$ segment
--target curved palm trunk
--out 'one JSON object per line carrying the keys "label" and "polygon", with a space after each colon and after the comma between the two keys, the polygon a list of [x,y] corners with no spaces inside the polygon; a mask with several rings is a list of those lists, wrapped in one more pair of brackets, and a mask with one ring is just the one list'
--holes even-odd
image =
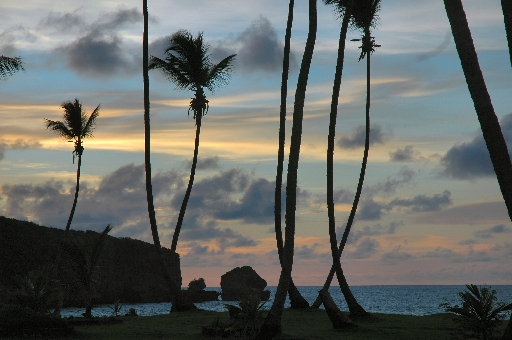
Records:
{"label": "curved palm trunk", "polygon": [[281,319],[285,301],[291,277],[293,261],[295,222],[297,180],[298,165],[300,152],[304,104],[309,72],[315,44],[317,27],[317,15],[316,0],[309,0],[309,30],[298,79],[294,105],[293,120],[288,167],[286,192],[285,241],[283,249],[282,264],[282,268],[274,302],[256,339],[270,339],[282,333]]}
{"label": "curved palm trunk", "polygon": [[173,236],[171,247],[171,252],[176,252],[177,244],[181,228],[183,222],[186,209],[191,192],[194,180],[197,162],[199,143],[200,134],[202,117],[203,113],[201,112],[196,112],[196,126],[195,145],[189,181],[183,201],[180,210],[177,222]]}
{"label": "curved palm trunk", "polygon": [[[149,89],[148,60],[148,21],[147,0],[143,0],[144,29],[143,38],[143,71],[144,93],[144,114],[145,136],[145,162],[146,188],[149,218],[153,241],[158,260],[162,273],[171,293],[172,310],[182,311],[194,309],[195,305],[184,298],[181,293],[181,283],[170,274],[162,254],[157,225],[153,199],[151,167],[150,153],[150,112]],[[172,273],[179,273],[179,255],[174,253],[171,259],[171,265]]]}
{"label": "curved palm trunk", "polygon": [[[290,44],[293,19],[293,14],[294,0],[290,0],[285,39],[282,76],[281,91],[280,116],[279,137],[278,162],[276,178],[275,201],[274,213],[275,215],[275,229],[278,253],[280,262],[282,266],[283,243],[281,221],[281,200],[282,180],[284,157],[285,134],[286,112],[287,86],[289,67]],[[309,304],[302,296],[294,284],[292,278],[289,285],[288,294],[290,299],[291,307],[297,309],[308,308]]]}
{"label": "curved palm trunk", "polygon": [[511,65],[512,67],[512,1],[508,0],[501,0],[502,10],[504,17],[505,28],[507,39],[509,51]]}
{"label": "curved palm trunk", "polygon": [[[337,108],[343,68],[346,36],[353,1],[351,1],[344,16],[340,33],[338,53],[338,57],[331,101],[330,121],[329,128],[327,158],[327,201],[329,225],[329,231],[331,250],[333,261],[333,266],[324,286],[325,291],[329,288],[335,271],[338,283],[348,305],[351,316],[356,317],[360,317],[368,314],[359,304],[351,292],[341,267],[340,257],[341,253],[338,249],[336,238],[333,187],[333,159],[334,151],[335,131],[337,116]],[[369,58],[367,59],[367,93],[366,116],[366,134],[364,158],[353,208],[354,210],[354,205],[357,207],[365,172],[369,143]],[[348,235],[350,228],[348,224],[344,234]],[[320,293],[316,301],[321,301]]]}
{"label": "curved palm trunk", "polygon": [[[504,138],[488,92],[486,86],[473,42],[470,30],[463,7],[461,0],[444,0],[445,8],[450,24],[456,47],[472,100],[473,100],[478,119],[480,123],[484,139],[486,143],[501,192],[505,202],[510,219],[512,220],[512,166],[507,146]],[[512,327],[512,318],[502,339],[508,339],[512,338],[510,330]],[[507,34],[508,41],[510,47],[510,34]]]}
{"label": "curved palm trunk", "polygon": [[[74,199],[72,207],[67,223],[65,231],[69,231],[76,207],[78,198],[79,190],[79,185],[81,166],[81,162],[82,152],[81,150],[78,154],[76,181],[76,185]],[[78,142],[79,144],[80,142],[80,138]]]}

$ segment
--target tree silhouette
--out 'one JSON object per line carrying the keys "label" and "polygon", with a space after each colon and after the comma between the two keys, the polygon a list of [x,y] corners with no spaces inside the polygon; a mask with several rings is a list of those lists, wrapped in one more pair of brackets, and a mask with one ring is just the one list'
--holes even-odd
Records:
{"label": "tree silhouette", "polygon": [[[512,221],[512,165],[506,143],[487,89],[479,63],[478,58],[471,34],[469,26],[461,0],[444,0],[445,8],[450,24],[456,47],[471,97],[473,101],[484,139],[489,153],[502,195],[506,205],[509,217]],[[512,316],[511,318],[504,338],[512,339]]]}
{"label": "tree silhouette", "polygon": [[293,263],[294,242],[297,181],[298,166],[302,133],[302,123],[305,97],[310,67],[316,39],[317,23],[317,15],[316,0],[309,0],[309,30],[298,79],[295,96],[291,140],[287,176],[286,194],[285,239],[282,256],[282,267],[278,285],[273,304],[256,339],[271,339],[282,332],[282,327],[281,323],[284,304],[290,281]]}
{"label": "tree silhouette", "polygon": [[73,164],[74,162],[75,156],[78,158],[75,193],[72,207],[66,226],[66,232],[70,229],[78,198],[79,190],[80,171],[81,167],[82,155],[84,150],[83,143],[83,139],[87,137],[92,137],[95,126],[95,121],[99,114],[100,104],[96,107],[88,118],[87,115],[82,109],[82,105],[77,98],[74,102],[68,101],[64,103],[60,106],[64,109],[63,122],[45,119],[46,128],[54,131],[62,137],[74,143],[73,158]]}
{"label": "tree silhouette", "polygon": [[180,210],[171,245],[171,251],[175,252],[188,201],[190,196],[196,169],[202,117],[207,114],[209,102],[204,93],[204,87],[213,92],[216,87],[227,83],[235,56],[235,54],[226,57],[217,64],[211,63],[208,44],[203,42],[203,33],[199,33],[195,39],[188,31],[180,30],[171,36],[168,47],[165,51],[166,56],[165,60],[152,56],[149,65],[149,69],[161,69],[170,81],[179,88],[194,91],[194,97],[190,100],[189,114],[192,110],[196,125],[195,145],[189,181]]}
{"label": "tree silhouette", "polygon": [[507,39],[511,66],[512,68],[512,2],[509,0],[501,0],[502,10],[504,17],[505,30]]}
{"label": "tree silhouette", "polygon": [[[143,0],[143,13],[144,21],[143,44],[143,72],[144,94],[144,116],[145,138],[145,176],[149,221],[156,253],[160,268],[171,294],[172,310],[179,311],[184,311],[194,309],[195,305],[182,296],[181,291],[181,275],[173,275],[169,271],[163,256],[158,231],[153,198],[150,143],[150,112],[148,63],[149,59],[148,50],[148,21],[149,19],[147,7],[147,0]],[[175,264],[179,263],[179,254],[173,253],[170,263]],[[179,265],[174,265],[175,269],[179,269]],[[179,273],[173,270],[174,274]]]}
{"label": "tree silhouette", "polygon": [[[278,159],[276,179],[275,197],[274,214],[276,239],[279,259],[282,266],[283,240],[281,222],[281,204],[282,182],[284,163],[285,134],[286,124],[286,110],[287,88],[289,66],[291,32],[293,20],[293,16],[294,0],[290,0],[285,38],[281,87],[281,92],[280,113]],[[291,277],[288,291],[291,307],[299,309],[309,307],[308,303],[302,296],[295,285]]]}
{"label": "tree silhouette", "polygon": [[8,77],[13,75],[16,71],[24,70],[24,64],[21,58],[19,57],[11,57],[3,56],[4,55],[0,56],[0,79],[4,79]]}

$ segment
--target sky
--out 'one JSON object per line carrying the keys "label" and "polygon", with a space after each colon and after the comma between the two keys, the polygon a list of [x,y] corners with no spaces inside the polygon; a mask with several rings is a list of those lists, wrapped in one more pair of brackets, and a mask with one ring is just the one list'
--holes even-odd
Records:
{"label": "sky", "polygon": [[[442,1],[414,1],[383,0],[378,25],[372,33],[380,46],[371,57],[371,135],[369,157],[363,192],[349,240],[342,257],[342,265],[349,285],[452,284],[512,284],[512,229],[461,68]],[[78,98],[89,115],[101,103],[94,136],[85,140],[79,198],[71,229],[99,231],[111,223],[113,236],[135,238],[152,243],[145,193],[142,58],[142,1],[72,1],[26,0],[22,2],[2,2],[0,14],[0,55],[23,57],[26,69],[0,82],[0,212],[4,216],[64,229],[73,200],[76,174],[72,145],[45,127],[43,119],[62,120],[61,103]],[[180,29],[203,34],[214,63],[235,52],[237,56],[229,84],[206,93],[210,106],[202,125],[197,173],[178,244],[184,287],[194,278],[204,277],[208,286],[220,286],[220,276],[236,266],[250,265],[271,285],[277,285],[280,271],[276,248],[273,211],[278,142],[278,129],[282,60],[288,1],[149,0],[149,54],[162,58],[169,36]],[[323,285],[331,264],[326,203],[326,161],[328,118],[341,21],[332,8],[318,1],[318,31],[306,95],[298,179],[297,221],[293,273],[296,285]],[[152,171],[157,220],[162,245],[169,247],[190,171],[195,132],[194,120],[186,114],[193,93],[177,89],[158,69],[150,73]],[[366,86],[366,62],[358,62],[358,43],[348,41],[338,110],[334,171],[336,223],[339,238],[344,229],[355,193],[363,153]],[[483,73],[506,140],[512,142],[512,75],[499,0],[464,0],[464,5]],[[295,2],[287,110],[286,161],[288,156],[294,93],[308,29],[307,1]],[[347,39],[359,38],[362,33],[351,29]]]}

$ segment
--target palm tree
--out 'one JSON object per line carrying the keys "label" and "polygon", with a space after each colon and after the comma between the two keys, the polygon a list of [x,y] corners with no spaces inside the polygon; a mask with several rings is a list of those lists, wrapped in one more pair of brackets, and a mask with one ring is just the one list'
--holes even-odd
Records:
{"label": "palm tree", "polygon": [[[362,39],[352,39],[352,41],[358,41],[362,40],[361,53],[358,61],[367,56],[367,87],[366,110],[366,127],[365,146],[362,164],[358,183],[354,200],[347,224],[338,249],[337,248],[338,260],[335,260],[323,288],[328,289],[336,272],[339,284],[348,306],[351,316],[356,317],[365,317],[368,313],[359,304],[353,295],[344,276],[341,265],[337,268],[340,257],[346,244],[351,227],[353,223],[361,193],[364,180],[369,148],[370,120],[370,55],[381,45],[376,45],[374,39],[371,35],[371,28],[376,26],[378,18],[377,13],[380,8],[380,0],[363,0],[354,2],[350,23],[352,27],[359,29],[363,31]],[[332,190],[332,177],[329,178],[329,170],[332,176],[332,158],[332,153],[334,149],[334,138],[330,147],[332,151],[328,151],[328,194],[329,226],[332,252],[334,248],[333,245],[336,239],[334,217],[334,206]],[[320,294],[312,307],[318,307],[321,303]],[[333,1],[345,7],[347,6],[346,1]],[[333,109],[331,106],[331,116]]]}
{"label": "palm tree", "polygon": [[[284,156],[286,119],[286,109],[287,87],[289,68],[290,45],[293,16],[294,0],[290,0],[285,38],[281,90],[280,116],[279,135],[278,161],[276,179],[274,216],[275,220],[275,229],[277,245],[279,259],[282,266],[283,239],[282,237],[281,216],[281,198]],[[308,308],[309,304],[302,296],[295,285],[291,277],[288,291],[291,307],[299,309]]]}
{"label": "palm tree", "polygon": [[[150,112],[148,62],[148,20],[147,0],[143,0],[144,31],[143,34],[143,71],[144,93],[144,115],[145,137],[145,165],[146,187],[148,210],[150,225],[151,230],[156,253],[162,273],[171,293],[172,310],[179,311],[187,311],[195,308],[193,303],[184,298],[181,293],[181,283],[178,278],[181,275],[171,275],[165,262],[162,252],[158,232],[153,197],[151,168],[150,149]],[[174,253],[171,260],[173,264],[179,262],[179,255]],[[179,264],[173,267],[179,268]]]}
{"label": "palm tree", "polygon": [[84,149],[82,144],[84,138],[91,137],[94,130],[95,121],[99,114],[100,105],[97,106],[88,118],[86,112],[82,110],[82,105],[77,98],[74,102],[68,101],[63,103],[61,106],[65,111],[63,116],[64,122],[45,119],[46,127],[54,131],[58,134],[66,139],[70,142],[74,142],[73,163],[76,155],[78,159],[75,194],[72,207],[65,230],[69,231],[78,199],[80,174],[82,156]]}
{"label": "palm tree", "polygon": [[512,2],[509,0],[501,0],[502,10],[504,17],[505,28],[507,39],[509,51],[511,65],[512,67]]}
{"label": "palm tree", "polygon": [[[361,7],[363,3],[359,2],[354,6],[354,1],[332,0],[324,0],[324,3],[336,6],[336,10],[343,15],[343,19],[340,31],[338,54],[331,104],[329,131],[328,139],[327,160],[327,200],[329,227],[329,232],[331,248],[331,252],[333,257],[333,265],[331,269],[332,275],[329,275],[324,286],[326,292],[330,285],[335,271],[340,288],[346,299],[351,315],[355,317],[364,316],[367,314],[365,310],[359,304],[351,292],[341,267],[340,258],[340,251],[338,250],[335,226],[334,195],[333,194],[333,168],[334,162],[333,158],[334,152],[335,131],[337,116],[337,108],[343,68],[345,44],[346,36],[350,19],[354,20],[352,14],[355,6],[358,11],[357,6]],[[319,293],[319,301],[322,300]]]}
{"label": "palm tree", "polygon": [[12,75],[16,72],[22,70],[24,70],[24,64],[20,57],[8,57],[1,55],[0,58],[0,79],[4,79]]}
{"label": "palm tree", "polygon": [[512,303],[506,304],[502,302],[497,302],[496,291],[486,286],[479,287],[472,284],[466,285],[467,291],[458,293],[462,302],[462,306],[452,306],[448,303],[441,305],[445,307],[447,312],[453,313],[461,317],[461,319],[456,319],[455,322],[460,322],[462,331],[472,337],[475,336],[484,340],[494,339],[493,335],[497,327],[501,322],[504,316],[502,313],[512,310]]}
{"label": "palm tree", "polygon": [[149,65],[149,69],[161,69],[170,81],[175,84],[178,88],[194,91],[194,97],[190,102],[189,112],[192,111],[196,126],[195,145],[189,181],[183,201],[180,210],[171,245],[171,251],[175,253],[179,235],[193,184],[196,168],[202,117],[207,114],[209,102],[204,93],[204,87],[213,92],[216,87],[227,83],[236,54],[231,55],[223,59],[217,64],[213,64],[208,53],[209,47],[203,40],[203,34],[199,33],[195,39],[188,31],[180,30],[171,36],[168,47],[165,51],[166,56],[165,60],[152,56]]}
{"label": "palm tree", "polygon": [[[480,66],[469,27],[461,0],[444,0],[445,8],[450,24],[456,47],[469,91],[474,104],[478,119],[480,123],[484,139],[486,143],[501,192],[505,202],[510,219],[512,220],[512,176],[512,165],[506,143],[504,138],[488,92],[486,86]],[[506,336],[512,338],[512,319],[511,317],[507,331]]]}
{"label": "palm tree", "polygon": [[298,79],[295,96],[291,140],[287,174],[286,197],[285,234],[285,241],[282,254],[282,267],[278,285],[273,304],[256,339],[271,339],[282,332],[281,320],[285,301],[291,277],[293,262],[295,223],[297,181],[298,166],[302,131],[302,124],[304,105],[309,72],[315,44],[317,27],[317,15],[316,0],[309,0],[309,30]]}

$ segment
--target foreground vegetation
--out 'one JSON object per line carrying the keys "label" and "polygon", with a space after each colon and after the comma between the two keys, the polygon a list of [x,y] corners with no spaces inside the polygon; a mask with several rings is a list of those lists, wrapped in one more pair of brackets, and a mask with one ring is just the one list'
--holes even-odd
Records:
{"label": "foreground vegetation", "polygon": [[[427,316],[415,316],[384,314],[374,314],[374,318],[357,321],[358,328],[347,331],[338,331],[333,329],[327,315],[324,310],[306,310],[300,311],[285,309],[283,316],[283,339],[348,339],[378,339],[382,340],[391,339],[453,339],[456,328],[453,320],[454,316],[447,314],[439,314]],[[75,326],[75,335],[66,339],[193,339],[206,339],[201,333],[202,326],[210,325],[216,321],[229,322],[229,316],[227,312],[222,313],[199,310],[185,313],[174,313],[170,315],[161,315],[146,317],[121,317],[122,323],[115,324]],[[504,330],[506,325],[504,322],[499,329],[501,334]]]}

